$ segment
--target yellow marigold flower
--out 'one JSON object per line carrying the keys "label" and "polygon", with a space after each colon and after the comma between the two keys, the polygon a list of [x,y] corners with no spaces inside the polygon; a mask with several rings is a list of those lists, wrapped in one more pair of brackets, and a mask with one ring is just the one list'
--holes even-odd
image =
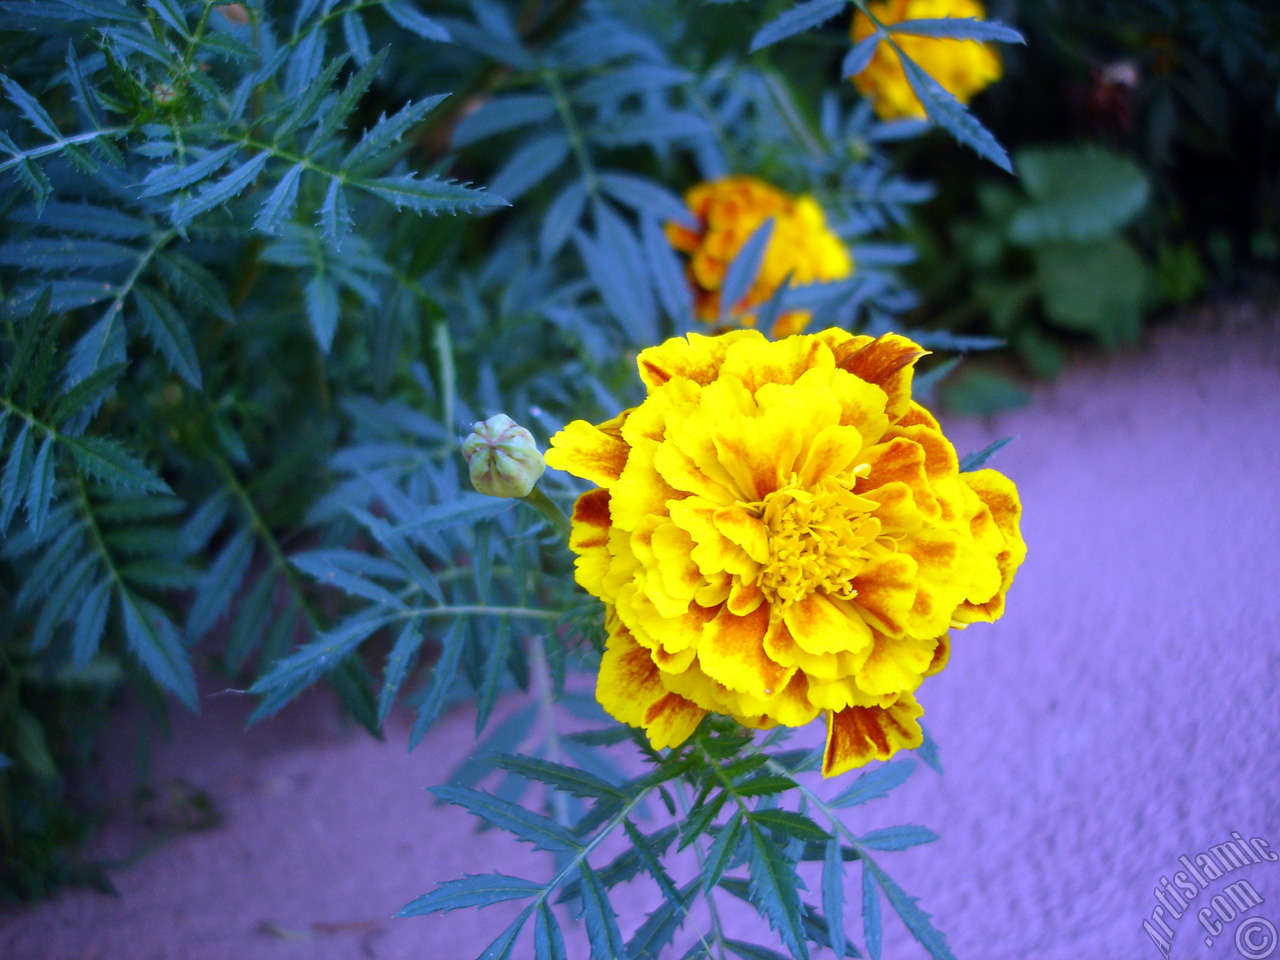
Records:
{"label": "yellow marigold flower", "polygon": [[[667,237],[675,249],[689,255],[688,273],[695,292],[697,318],[713,324],[720,316],[721,292],[727,268],[750,237],[769,218],[775,223],[755,284],[740,303],[734,305],[731,312],[742,326],[753,327],[757,321],[752,309],[768,301],[789,273],[794,285],[843,279],[853,273],[853,261],[839,238],[828,228],[823,211],[811,195],[791,196],[758,179],[747,176],[735,176],[700,184],[687,191],[685,201],[699,224],[694,231],[675,223],[666,224]],[[778,317],[771,334],[777,338],[801,331],[810,321],[808,311],[792,311]]]}
{"label": "yellow marigold flower", "polygon": [[931,414],[910,398],[912,366],[926,351],[901,336],[865,337],[833,329],[771,342],[755,330],[673,339],[638,354],[647,399],[599,426],[575,420],[553,438],[546,462],[599,485],[579,498],[572,521],[577,583],[606,603],[608,636],[596,696],[611,716],[644,729],[655,749],[682,744],[708,711],[729,714],[748,727],[799,726],[824,713],[828,724],[823,774],[831,776],[922,742],[915,688],[948,660],[949,629],[998,618],[1025,547],[1019,531],[1020,503],[1013,483],[992,469],[960,474],[956,453]]}
{"label": "yellow marigold flower", "polygon": [[[993,46],[973,40],[943,39],[894,34],[894,39],[906,54],[945,89],[964,104],[1003,74],[1001,60]],[[924,118],[926,111],[909,84],[897,53],[887,43],[881,43],[867,68],[852,79],[858,90],[871,100],[876,113],[883,119]],[[985,10],[980,0],[875,0],[867,5],[872,14],[885,25],[916,19],[968,18],[985,19]],[[875,27],[866,15],[858,10],[853,19],[851,33],[855,43],[875,33]]]}

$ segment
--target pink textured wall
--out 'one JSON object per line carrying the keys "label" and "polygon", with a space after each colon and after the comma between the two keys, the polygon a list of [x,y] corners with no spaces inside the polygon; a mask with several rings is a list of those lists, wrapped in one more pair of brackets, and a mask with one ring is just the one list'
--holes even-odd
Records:
{"label": "pink textured wall", "polygon": [[[961,960],[1136,960],[1160,956],[1141,924],[1152,916],[1158,879],[1236,831],[1280,846],[1280,361],[1275,325],[1241,311],[1164,331],[1140,352],[1075,364],[1057,385],[1037,388],[1032,407],[993,420],[952,425],[962,452],[1011,433],[1019,436],[993,463],[1021,485],[1029,553],[1001,623],[957,634],[950,666],[919,694],[948,773],[941,778],[924,768],[889,800],[856,810],[856,830],[914,821],[939,831],[937,844],[881,858],[882,865],[933,914]],[[441,780],[463,755],[472,732],[470,716],[451,715],[415,753],[405,755],[403,729],[380,744],[339,727],[324,709],[303,709],[241,735],[242,704],[232,697],[209,697],[201,720],[183,719],[156,759],[156,777],[181,776],[212,793],[226,814],[224,827],[176,840],[116,876],[120,900],[75,891],[33,911],[0,913],[0,956],[10,960],[340,960],[360,957],[471,960],[512,914],[502,907],[423,919],[388,921],[398,906],[445,878],[491,870],[542,876],[543,857],[490,832],[476,837],[465,813],[432,807],[423,788]],[[1280,862],[1245,866],[1195,898],[1183,920],[1172,920],[1175,959],[1244,957],[1231,938],[1239,923],[1268,920],[1280,929]],[[1195,915],[1227,881],[1247,878],[1265,901],[1228,925],[1209,947]],[[923,957],[894,919],[886,919],[886,958]],[[758,926],[732,912],[727,923],[745,937]],[[653,892],[636,889],[637,912],[653,902]],[[129,838],[118,829],[106,841],[119,847]],[[1263,957],[1256,935],[1244,945]]]}

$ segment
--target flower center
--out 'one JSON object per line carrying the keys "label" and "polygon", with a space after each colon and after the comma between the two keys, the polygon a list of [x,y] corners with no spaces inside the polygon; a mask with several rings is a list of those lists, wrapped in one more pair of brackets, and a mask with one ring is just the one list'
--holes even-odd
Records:
{"label": "flower center", "polygon": [[854,494],[847,484],[834,477],[826,477],[807,490],[794,483],[768,494],[759,503],[751,505],[768,529],[770,557],[758,576],[759,586],[771,602],[799,602],[815,591],[843,599],[852,599],[857,593],[851,582],[865,564],[880,530],[880,520],[868,515],[877,503]]}

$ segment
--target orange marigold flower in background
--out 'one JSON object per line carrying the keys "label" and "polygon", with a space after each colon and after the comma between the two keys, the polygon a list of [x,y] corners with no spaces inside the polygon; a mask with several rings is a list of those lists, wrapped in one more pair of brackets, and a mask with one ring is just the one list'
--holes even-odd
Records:
{"label": "orange marigold flower in background", "polygon": [[682,744],[708,711],[729,714],[748,727],[800,726],[825,713],[828,731],[823,771],[827,777],[922,743],[916,687],[947,663],[950,629],[999,618],[1013,575],[1024,557],[1018,493],[1012,482],[992,469],[961,474],[955,452],[932,415],[910,397],[913,363],[927,351],[893,333],[876,339],[831,329],[771,342],[755,330],[673,339],[638,354],[647,399],[599,426],[576,420],[552,438],[547,464],[598,484],[575,504],[572,538],[578,584],[606,603],[607,640],[596,696],[612,717],[645,730],[655,749]]}
{"label": "orange marigold flower in background", "polygon": [[[905,34],[894,34],[894,39],[906,54],[945,89],[964,104],[1003,74],[1001,60],[993,46],[978,41],[921,37]],[[858,90],[870,99],[877,114],[884,119],[925,118],[926,111],[909,84],[898,55],[887,43],[881,43],[867,68],[852,79]],[[985,10],[980,0],[874,0],[867,5],[872,14],[885,25],[916,19],[970,18],[985,19]],[[859,10],[853,17],[851,34],[855,44],[875,32],[875,25]]]}
{"label": "orange marigold flower in background", "polygon": [[[753,310],[768,300],[789,274],[794,285],[843,279],[853,273],[853,261],[839,238],[828,228],[823,211],[811,195],[793,197],[754,177],[735,176],[696,185],[684,197],[699,225],[694,231],[676,223],[666,224],[667,237],[675,249],[689,255],[688,273],[695,292],[697,318],[710,323],[718,321],[721,310],[721,290],[728,266],[757,229],[771,217],[774,222],[772,234],[755,283],[741,302],[732,306],[731,314],[742,326],[751,327],[757,322]],[[801,331],[808,323],[811,315],[805,311],[792,311],[779,316],[771,332],[776,338]]]}

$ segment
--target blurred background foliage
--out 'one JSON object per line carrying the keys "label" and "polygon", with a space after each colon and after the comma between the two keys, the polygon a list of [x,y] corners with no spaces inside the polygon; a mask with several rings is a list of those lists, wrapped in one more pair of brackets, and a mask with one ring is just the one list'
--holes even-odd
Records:
{"label": "blurred background foliage", "polygon": [[[857,264],[850,279],[781,290],[772,309],[810,310],[813,330],[834,324],[873,333],[905,328],[938,352],[983,349],[1005,339],[1034,373],[1055,374],[1065,345],[1083,337],[1108,347],[1134,341],[1154,308],[1250,283],[1280,255],[1276,197],[1277,15],[1267,4],[1200,0],[993,3],[989,12],[1027,33],[1029,47],[1003,47],[1007,79],[979,97],[974,110],[1011,151],[1015,180],[917,121],[882,122],[839,76],[850,46],[845,3],[810,0],[805,28],[753,52],[762,26],[786,21],[793,4],[606,0],[309,0],[233,3],[144,0],[14,0],[0,4],[0,219],[0,538],[0,898],[38,899],[67,882],[105,882],[73,852],[93,826],[96,804],[79,780],[112,698],[126,687],[149,703],[161,728],[166,697],[198,707],[198,677],[254,694],[262,718],[320,681],[375,735],[398,702],[412,711],[414,744],[453,699],[474,700],[479,734],[503,690],[561,688],[571,659],[590,665],[599,629],[554,532],[527,511],[469,492],[457,447],[472,421],[503,411],[544,439],[571,417],[600,421],[639,399],[632,364],[636,350],[692,328],[691,290],[661,227],[689,219],[679,195],[695,182],[741,172],[817,198]],[[514,751],[574,764],[610,784],[621,776],[603,755],[528,717],[487,732],[478,756]],[[1026,398],[1007,377],[981,369],[954,378],[945,359],[920,378],[960,410],[982,412]],[[991,160],[1005,155],[959,112],[946,123]],[[532,776],[510,772],[498,795],[518,801]],[[547,492],[567,505],[580,488],[549,474]],[[452,786],[472,786],[487,768],[473,765]]]}
{"label": "blurred background foliage", "polygon": [[[1258,0],[1009,0],[991,3],[988,12],[1018,26],[1028,45],[1003,49],[1007,77],[976,100],[975,111],[1014,155],[1018,181],[1000,175],[940,139],[908,161],[907,168],[936,182],[939,191],[911,227],[920,258],[907,272],[925,301],[919,316],[949,329],[992,332],[1007,338],[1023,369],[1040,376],[1056,376],[1068,347],[1090,343],[1109,348],[1136,343],[1144,323],[1198,298],[1246,294],[1275,295],[1280,247],[1280,8]],[[981,389],[961,392],[960,405],[972,410],[1010,400],[1004,387],[986,397]]]}

